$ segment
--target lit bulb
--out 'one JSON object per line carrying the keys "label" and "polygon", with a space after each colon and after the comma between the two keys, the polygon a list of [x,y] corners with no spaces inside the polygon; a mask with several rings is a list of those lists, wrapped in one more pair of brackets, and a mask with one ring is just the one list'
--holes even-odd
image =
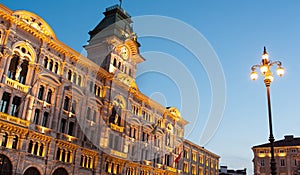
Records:
{"label": "lit bulb", "polygon": [[280,68],[279,66],[276,70],[278,76],[282,77],[284,74],[284,68],[280,66]]}
{"label": "lit bulb", "polygon": [[269,55],[267,53],[263,53],[265,54],[262,54],[262,59],[264,60],[268,60],[269,59]]}
{"label": "lit bulb", "polygon": [[250,75],[250,78],[253,80],[257,80],[258,78],[258,73],[254,71],[252,71]]}
{"label": "lit bulb", "polygon": [[262,74],[265,74],[268,70],[268,66],[266,65],[262,65],[261,67],[260,65],[260,70]]}
{"label": "lit bulb", "polygon": [[274,78],[272,75],[267,75],[266,77],[265,75],[265,80],[270,80],[268,81],[273,82]]}

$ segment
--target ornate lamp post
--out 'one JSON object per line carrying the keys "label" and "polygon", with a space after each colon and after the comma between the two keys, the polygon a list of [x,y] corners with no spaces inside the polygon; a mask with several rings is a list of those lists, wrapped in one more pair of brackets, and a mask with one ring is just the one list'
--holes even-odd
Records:
{"label": "ornate lamp post", "polygon": [[261,64],[252,66],[251,71],[252,69],[250,76],[252,80],[256,80],[258,78],[258,74],[256,71],[257,68],[260,69],[261,74],[264,78],[264,82],[266,86],[267,93],[268,109],[269,127],[270,133],[269,137],[271,154],[271,163],[270,161],[271,169],[271,173],[272,175],[276,175],[276,164],[274,156],[274,139],[272,125],[271,105],[270,94],[270,85],[274,78],[271,69],[272,66],[277,65],[277,67],[276,71],[278,75],[278,76],[282,77],[284,73],[284,69],[285,68],[281,67],[281,62],[279,61],[275,61],[273,62],[269,60],[269,56],[267,52],[265,47],[264,46],[264,51],[262,55],[262,60]]}

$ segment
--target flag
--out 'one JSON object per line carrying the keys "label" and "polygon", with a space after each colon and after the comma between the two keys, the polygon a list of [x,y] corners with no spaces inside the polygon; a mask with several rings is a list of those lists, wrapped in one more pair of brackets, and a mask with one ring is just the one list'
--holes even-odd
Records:
{"label": "flag", "polygon": [[175,164],[177,164],[181,158],[182,154],[182,150],[179,155],[178,155],[174,161]]}

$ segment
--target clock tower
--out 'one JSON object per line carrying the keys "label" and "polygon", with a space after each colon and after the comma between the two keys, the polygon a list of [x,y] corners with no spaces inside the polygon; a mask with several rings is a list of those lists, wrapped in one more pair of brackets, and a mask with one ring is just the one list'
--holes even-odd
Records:
{"label": "clock tower", "polygon": [[131,16],[123,9],[118,5],[116,5],[105,9],[107,10],[103,13],[105,16],[102,20],[93,30],[89,32],[90,38],[88,42],[88,45],[84,46],[87,52],[87,57],[91,60],[96,63],[109,72],[115,74],[120,74],[126,75],[134,79],[136,78],[136,68],[137,64],[143,62],[144,58],[139,54],[139,49],[140,45],[137,41],[137,37],[132,28],[132,23]]}

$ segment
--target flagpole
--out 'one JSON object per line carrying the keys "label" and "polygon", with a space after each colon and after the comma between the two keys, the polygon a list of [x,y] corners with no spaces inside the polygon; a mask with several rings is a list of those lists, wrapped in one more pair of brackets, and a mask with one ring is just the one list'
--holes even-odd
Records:
{"label": "flagpole", "polygon": [[122,6],[122,0],[118,0],[120,1],[120,9]]}

